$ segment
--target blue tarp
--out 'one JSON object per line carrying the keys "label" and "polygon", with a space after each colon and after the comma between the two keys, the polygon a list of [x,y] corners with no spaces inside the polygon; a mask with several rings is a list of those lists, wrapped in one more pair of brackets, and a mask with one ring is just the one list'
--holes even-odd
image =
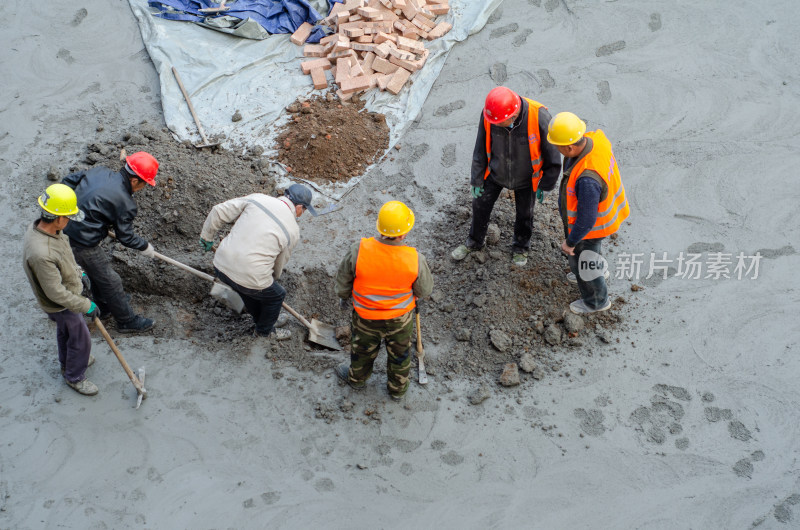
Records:
{"label": "blue tarp", "polygon": [[[149,5],[161,10],[155,15],[164,19],[202,23],[209,17],[228,16],[244,20],[250,19],[256,22],[268,32],[272,34],[285,33],[293,33],[304,21],[314,24],[323,17],[305,0],[239,0],[234,3],[228,4],[230,8],[218,14],[200,13],[200,9],[220,7],[218,3],[207,0],[149,0]],[[315,26],[307,42],[317,43],[325,34],[322,27]]]}

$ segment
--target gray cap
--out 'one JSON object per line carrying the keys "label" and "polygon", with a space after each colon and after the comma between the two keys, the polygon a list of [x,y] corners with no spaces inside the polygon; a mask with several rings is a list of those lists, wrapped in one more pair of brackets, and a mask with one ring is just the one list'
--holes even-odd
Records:
{"label": "gray cap", "polygon": [[284,195],[291,200],[293,204],[303,206],[310,212],[313,217],[318,215],[311,203],[312,199],[312,192],[305,186],[295,183],[284,191]]}

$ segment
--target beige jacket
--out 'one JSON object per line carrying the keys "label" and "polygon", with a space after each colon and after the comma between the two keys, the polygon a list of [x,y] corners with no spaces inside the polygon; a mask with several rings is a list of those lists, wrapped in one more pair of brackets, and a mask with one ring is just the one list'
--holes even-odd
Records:
{"label": "beige jacket", "polygon": [[46,313],[55,313],[67,309],[76,313],[83,314],[89,311],[92,302],[81,295],[83,287],[81,280],[81,272],[73,256],[68,237],[60,232],[56,235],[49,234],[39,229],[37,220],[29,226],[24,238],[23,267],[40,306]]}
{"label": "beige jacket", "polygon": [[272,285],[273,281],[279,279],[286,264],[299,240],[299,227],[296,220],[295,207],[287,197],[276,198],[257,193],[248,196],[232,199],[214,206],[205,221],[200,237],[211,242],[224,224],[235,223],[230,232],[220,243],[213,261],[215,267],[240,286],[251,289],[262,290]]}

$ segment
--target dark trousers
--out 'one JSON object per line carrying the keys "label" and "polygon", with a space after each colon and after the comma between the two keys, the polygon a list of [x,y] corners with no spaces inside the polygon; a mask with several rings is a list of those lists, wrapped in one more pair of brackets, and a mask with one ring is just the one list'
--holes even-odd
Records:
{"label": "dark trousers", "polygon": [[286,296],[286,291],[281,285],[274,281],[270,287],[262,290],[256,290],[243,287],[236,283],[219,270],[215,268],[216,275],[220,280],[240,294],[247,310],[253,318],[256,331],[259,335],[267,336],[272,332],[281,310],[282,304]]}
{"label": "dark trousers", "polygon": [[99,308],[101,313],[105,315],[111,314],[118,324],[126,324],[133,320],[136,316],[129,303],[120,276],[112,269],[107,252],[99,246],[92,247],[72,246],[72,250],[77,263],[82,267],[89,278],[91,283],[92,298]]}
{"label": "dark trousers", "polygon": [[354,311],[352,318],[352,335],[350,376],[352,381],[357,383],[364,382],[371,376],[374,363],[380,350],[381,343],[385,342],[387,354],[387,388],[390,394],[397,396],[403,396],[409,387],[409,375],[411,367],[410,348],[414,327],[413,310],[399,317],[387,320],[370,320],[363,318]]}
{"label": "dark trousers", "polygon": [[82,316],[67,309],[56,313],[47,313],[48,318],[57,324],[57,339],[59,360],[61,367],[65,369],[65,377],[69,382],[76,383],[84,380],[91,349],[91,338],[87,325]]}
{"label": "dark trousers", "polygon": [[[483,195],[472,200],[472,221],[466,245],[471,248],[483,248],[492,209],[501,192],[504,188],[490,178],[485,181]],[[514,190],[516,213],[514,228],[514,236],[512,246],[512,253],[523,253],[529,249],[533,226],[534,194],[532,186],[524,189]]]}
{"label": "dark trousers", "polygon": [[[581,253],[585,251],[590,251],[595,253],[601,255],[603,237],[596,239],[586,239],[579,242],[574,249],[574,256],[569,256],[569,264],[571,271],[576,277],[581,298],[590,308],[595,309],[604,306],[607,302],[608,298],[606,281],[602,273],[596,278],[590,281],[584,281],[582,277],[580,268],[581,262],[585,262],[589,261],[587,255],[581,261]],[[584,268],[583,275],[587,276],[586,269]]]}

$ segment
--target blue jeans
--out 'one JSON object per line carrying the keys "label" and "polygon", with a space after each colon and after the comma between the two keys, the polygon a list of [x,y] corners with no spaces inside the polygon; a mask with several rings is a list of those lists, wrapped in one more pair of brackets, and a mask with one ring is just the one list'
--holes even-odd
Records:
{"label": "blue jeans", "polygon": [[99,246],[91,247],[85,247],[73,244],[72,251],[77,263],[83,268],[91,283],[92,298],[99,308],[102,315],[112,314],[117,324],[124,325],[132,321],[136,315],[129,303],[120,276],[111,266],[107,252]]}
{"label": "blue jeans", "polygon": [[[472,199],[472,220],[466,246],[472,248],[483,248],[492,210],[498,198],[504,187],[494,182],[491,177],[484,181],[484,192],[482,197]],[[530,187],[525,189],[514,190],[514,194],[516,210],[512,248],[512,253],[525,253],[530,247],[530,241],[533,229],[534,190]]]}
{"label": "blue jeans", "polygon": [[572,273],[576,276],[581,299],[592,309],[596,309],[605,305],[608,299],[607,287],[603,274],[589,282],[582,280],[579,268],[580,260],[580,254],[585,251],[591,251],[601,256],[601,250],[603,238],[597,239],[586,239],[579,242],[574,249],[574,256],[569,256],[569,265]]}
{"label": "blue jeans", "polygon": [[268,335],[273,331],[274,325],[280,313],[283,301],[286,296],[286,290],[274,280],[271,286],[261,290],[255,290],[240,286],[215,267],[216,276],[224,283],[239,293],[248,312],[253,318],[257,334],[264,336]]}
{"label": "blue jeans", "polygon": [[81,315],[65,309],[59,312],[47,314],[48,318],[57,324],[57,339],[59,360],[61,367],[65,369],[65,377],[68,382],[75,383],[82,381],[85,376],[91,349],[91,337],[86,323]]}

